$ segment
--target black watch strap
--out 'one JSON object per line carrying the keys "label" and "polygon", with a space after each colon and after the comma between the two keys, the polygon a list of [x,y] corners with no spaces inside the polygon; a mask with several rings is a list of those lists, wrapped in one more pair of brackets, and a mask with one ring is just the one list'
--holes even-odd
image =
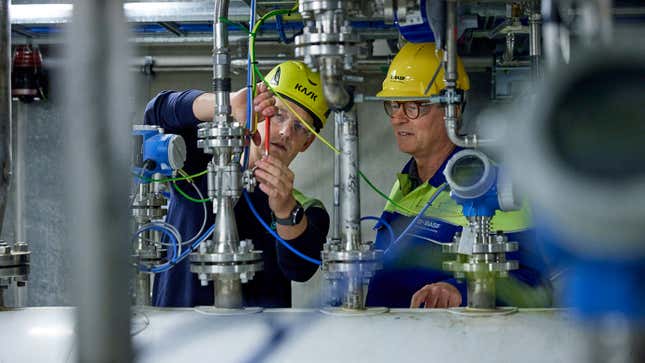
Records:
{"label": "black watch strap", "polygon": [[293,226],[299,224],[302,220],[304,216],[304,208],[298,201],[287,218],[279,218],[274,215],[275,222],[278,224],[288,226]]}

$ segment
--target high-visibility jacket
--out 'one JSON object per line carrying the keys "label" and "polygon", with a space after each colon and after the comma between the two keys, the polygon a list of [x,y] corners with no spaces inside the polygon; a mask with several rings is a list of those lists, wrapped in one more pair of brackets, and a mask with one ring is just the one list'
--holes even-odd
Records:
{"label": "high-visibility jacket", "polygon": [[[392,245],[392,238],[384,223],[391,225],[396,239],[426,204],[431,197],[445,181],[443,173],[448,158],[431,179],[413,189],[409,173],[413,158],[408,162],[398,176],[389,196],[396,204],[388,202],[381,216],[382,222],[377,223],[376,248],[385,250],[383,269],[378,271],[370,281],[367,299],[368,306],[409,307],[412,295],[425,285],[443,281],[453,284],[460,290],[462,297],[462,305],[467,305],[466,281],[456,281],[451,272],[442,270],[442,262],[456,258],[442,252],[442,247],[431,240],[444,243],[453,242],[453,235],[469,223],[462,213],[462,207],[451,198],[449,191],[442,191],[425,213],[402,239],[396,245]],[[497,293],[498,305],[505,305],[521,307],[546,307],[552,304],[550,284],[546,278],[546,264],[540,248],[536,243],[534,230],[530,228],[530,211],[526,207],[518,211],[506,212],[498,211],[492,219],[492,231],[505,231],[510,240],[519,242],[519,252],[507,253],[507,258],[519,260],[520,269],[509,273],[509,277],[497,279]]]}

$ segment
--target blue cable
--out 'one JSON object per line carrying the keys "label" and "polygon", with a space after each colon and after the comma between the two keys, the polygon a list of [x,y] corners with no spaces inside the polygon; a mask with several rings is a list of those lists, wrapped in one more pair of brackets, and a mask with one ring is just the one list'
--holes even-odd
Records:
{"label": "blue cable", "polygon": [[286,44],[292,43],[293,39],[290,39],[286,36],[284,28],[283,19],[281,15],[276,15],[276,29],[279,35],[280,41]]}
{"label": "blue cable", "polygon": [[[214,223],[202,236],[192,243],[190,249],[184,250],[178,258],[175,258],[174,253],[173,254],[169,261],[157,267],[149,268],[142,266],[140,268],[141,270],[154,273],[158,273],[167,271],[175,265],[180,262],[202,243],[204,239],[211,235],[215,227]],[[174,235],[170,238],[174,239]]]}
{"label": "blue cable", "polygon": [[360,221],[369,220],[375,220],[377,221],[386,227],[390,235],[390,242],[392,243],[395,239],[394,231],[393,230],[390,224],[383,219],[378,217],[372,216],[365,216],[360,219]]}
{"label": "blue cable", "polygon": [[[251,61],[251,48],[249,47],[247,54],[247,122],[247,129],[251,130],[253,114],[252,104],[253,100],[252,87],[253,89],[252,81],[253,69]],[[250,9],[249,29],[253,29],[255,22],[256,0],[251,0]],[[248,167],[250,146],[246,146],[244,154],[243,169],[241,170],[246,170]],[[249,38],[253,36],[252,34],[249,34]]]}
{"label": "blue cable", "polygon": [[[169,251],[169,255],[170,255],[168,259],[171,261],[175,256],[176,252],[178,249],[178,245],[179,243],[173,234],[168,231],[168,229],[158,225],[153,225],[142,228],[137,235],[137,236],[141,233],[150,230],[154,230],[159,231],[167,235],[171,241],[172,247]],[[142,266],[141,265],[140,269],[149,271],[153,272],[154,268],[147,269],[149,268]]]}
{"label": "blue cable", "polygon": [[410,231],[420,217],[425,214],[426,211],[440,194],[448,185],[445,183],[438,188],[423,208],[419,213],[410,223],[394,242],[391,243],[389,247],[385,250],[384,255],[390,251],[392,247],[399,243],[402,238]]}
{"label": "blue cable", "polygon": [[246,190],[244,190],[243,193],[246,201],[250,209],[256,218],[264,228],[284,246],[299,257],[307,261],[317,265],[321,265],[321,261],[310,257],[303,254],[297,250],[288,243],[281,238],[277,233],[266,224],[253,205],[251,200]]}

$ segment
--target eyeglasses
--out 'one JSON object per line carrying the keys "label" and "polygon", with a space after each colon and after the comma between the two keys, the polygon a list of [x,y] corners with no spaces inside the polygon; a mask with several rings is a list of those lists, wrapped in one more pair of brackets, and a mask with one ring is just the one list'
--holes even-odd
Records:
{"label": "eyeglasses", "polygon": [[310,136],[311,133],[303,124],[287,111],[278,108],[278,113],[271,118],[271,122],[278,125],[282,125],[292,120],[293,130],[296,135],[305,136]]}
{"label": "eyeglasses", "polygon": [[409,101],[404,102],[394,101],[384,101],[384,107],[385,111],[388,116],[392,117],[402,106],[405,116],[410,119],[415,119],[422,115],[421,114],[422,109],[426,109],[433,104],[431,102]]}

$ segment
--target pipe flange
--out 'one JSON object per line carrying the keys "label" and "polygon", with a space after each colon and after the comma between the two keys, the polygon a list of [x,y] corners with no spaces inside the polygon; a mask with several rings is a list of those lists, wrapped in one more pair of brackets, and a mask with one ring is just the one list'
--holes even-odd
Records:
{"label": "pipe flange", "polygon": [[[5,280],[8,282],[15,280],[22,281],[26,281],[30,271],[30,267],[27,263],[26,265],[10,266],[4,266],[0,267],[0,281]],[[4,285],[4,283],[0,283],[0,285]]]}
{"label": "pipe flange", "polygon": [[[370,278],[378,270],[382,269],[382,263],[379,261],[347,262],[332,262],[324,261],[322,268],[328,280],[339,279],[344,279],[348,275],[360,276],[364,278]],[[339,276],[333,276],[337,274]]]}
{"label": "pipe flange", "polygon": [[[299,3],[299,13],[307,13],[307,15],[330,11],[341,11],[345,12],[345,10],[349,9],[349,5],[347,1],[333,0],[304,0]],[[304,18],[306,14],[302,14]]]}
{"label": "pipe flange", "polygon": [[165,203],[165,199],[159,194],[154,194],[143,197],[139,195],[136,196],[132,204],[132,208],[161,208]]}
{"label": "pipe flange", "polygon": [[302,47],[321,44],[339,44],[350,46],[360,42],[360,36],[351,32],[331,33],[310,33],[306,32],[296,37],[294,42],[296,47]]}
{"label": "pipe flange", "polygon": [[240,149],[237,151],[241,152],[244,147],[246,143],[244,139],[234,138],[222,138],[220,139],[201,139],[197,141],[198,148],[205,149],[205,152],[214,153],[210,152],[220,148],[224,148],[229,149],[229,148]]}
{"label": "pipe flange", "polygon": [[210,264],[225,264],[238,263],[242,262],[244,263],[262,260],[262,251],[256,250],[251,251],[236,253],[190,253],[190,259],[191,263],[195,263],[199,264],[203,263]]}
{"label": "pipe flange", "polygon": [[30,261],[30,251],[12,251],[10,250],[6,253],[0,253],[0,268],[11,267],[22,265],[28,265]]}
{"label": "pipe flange", "polygon": [[519,247],[518,242],[506,242],[504,243],[482,244],[475,244],[473,247],[473,253],[476,254],[503,253],[512,252],[518,251]]}
{"label": "pipe flange", "polygon": [[245,135],[245,129],[239,126],[227,127],[214,127],[214,124],[209,124],[209,125],[198,128],[198,139],[209,139],[216,138],[214,139],[225,138],[243,138]]}
{"label": "pipe flange", "polygon": [[455,272],[474,273],[497,272],[503,273],[508,271],[517,270],[519,267],[518,261],[514,260],[502,262],[476,263],[467,263],[456,261],[447,261],[443,263],[443,269],[449,271]]}
{"label": "pipe flange", "polygon": [[[510,252],[514,252],[518,250],[519,246],[517,242],[504,242],[506,243],[478,244],[474,244],[472,253],[475,254],[504,253]],[[459,243],[451,243],[442,245],[442,253],[458,253]]]}
{"label": "pipe flange", "polygon": [[[192,273],[212,275],[228,274],[226,275],[235,274],[241,274],[239,275],[254,273],[263,270],[263,261],[255,261],[252,263],[224,264],[191,263],[190,268]],[[240,279],[244,279],[241,276]],[[213,279],[213,276],[210,277]]]}
{"label": "pipe flange", "polygon": [[383,254],[383,250],[371,250],[367,251],[322,251],[321,254],[322,258],[325,263],[344,262],[360,262],[381,261]]}
{"label": "pipe flange", "polygon": [[152,248],[143,248],[132,255],[135,259],[142,263],[158,264],[162,260],[161,253],[162,249]]}
{"label": "pipe flange", "polygon": [[139,219],[147,220],[160,219],[166,215],[166,210],[161,208],[135,207],[133,205],[132,212],[132,216]]}

